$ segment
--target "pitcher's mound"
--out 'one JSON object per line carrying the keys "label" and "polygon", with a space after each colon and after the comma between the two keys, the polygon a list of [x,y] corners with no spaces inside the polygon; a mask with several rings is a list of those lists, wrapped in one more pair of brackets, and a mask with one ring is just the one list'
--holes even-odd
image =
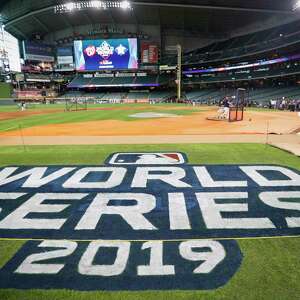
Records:
{"label": "pitcher's mound", "polygon": [[129,115],[129,117],[136,118],[165,118],[174,117],[178,117],[178,115],[165,113],[146,112],[142,113],[138,113],[131,115]]}

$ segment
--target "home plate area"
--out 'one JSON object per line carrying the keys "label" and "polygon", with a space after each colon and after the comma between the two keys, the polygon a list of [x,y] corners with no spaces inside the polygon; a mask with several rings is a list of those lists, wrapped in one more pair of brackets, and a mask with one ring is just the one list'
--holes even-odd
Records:
{"label": "home plate area", "polygon": [[13,166],[0,169],[0,238],[9,240],[26,239],[26,243],[0,271],[0,288],[39,289],[106,290],[210,290],[226,285],[238,271],[243,261],[243,254],[236,239],[269,238],[300,236],[300,175],[298,170],[275,165],[189,165],[185,153],[165,153],[112,153],[103,166]]}
{"label": "home plate area", "polygon": [[175,114],[165,113],[147,112],[143,112],[145,113],[138,113],[130,115],[129,116],[129,117],[134,118],[148,119],[155,118],[170,118],[179,117],[179,116]]}

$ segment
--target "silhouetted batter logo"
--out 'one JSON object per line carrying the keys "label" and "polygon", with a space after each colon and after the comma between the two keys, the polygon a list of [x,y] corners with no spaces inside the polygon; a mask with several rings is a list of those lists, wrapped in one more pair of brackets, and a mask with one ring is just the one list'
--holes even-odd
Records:
{"label": "silhouetted batter logo", "polygon": [[119,153],[112,155],[111,159],[107,162],[110,164],[127,165],[172,165],[182,164],[186,163],[186,159],[184,155],[181,153]]}

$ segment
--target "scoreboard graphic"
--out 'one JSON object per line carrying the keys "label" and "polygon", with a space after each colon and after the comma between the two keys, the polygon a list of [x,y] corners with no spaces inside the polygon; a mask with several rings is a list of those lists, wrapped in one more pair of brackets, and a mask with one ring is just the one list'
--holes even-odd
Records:
{"label": "scoreboard graphic", "polygon": [[129,38],[127,39],[108,39],[92,40],[74,41],[74,46],[76,66],[76,71],[95,71],[109,69],[138,69],[138,63],[137,38]]}

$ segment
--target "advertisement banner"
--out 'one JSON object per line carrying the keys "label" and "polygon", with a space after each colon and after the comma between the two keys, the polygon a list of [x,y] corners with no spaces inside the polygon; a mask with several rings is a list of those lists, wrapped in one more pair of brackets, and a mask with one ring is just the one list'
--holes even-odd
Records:
{"label": "advertisement banner", "polygon": [[68,65],[73,64],[73,56],[59,56],[58,55],[57,60],[58,65]]}
{"label": "advertisement banner", "polygon": [[92,40],[74,41],[74,47],[76,66],[76,70],[81,71],[94,71],[108,69],[138,69],[137,44],[137,38],[132,38],[134,39],[128,38],[130,39],[110,39]]}
{"label": "advertisement banner", "polygon": [[158,46],[154,44],[144,43],[142,43],[141,47],[141,51],[142,63],[147,64],[147,63],[152,64],[157,64],[158,62]]}
{"label": "advertisement banner", "polygon": [[144,43],[142,43],[141,48],[141,61],[144,65],[145,64],[149,63],[149,49],[148,44]]}

